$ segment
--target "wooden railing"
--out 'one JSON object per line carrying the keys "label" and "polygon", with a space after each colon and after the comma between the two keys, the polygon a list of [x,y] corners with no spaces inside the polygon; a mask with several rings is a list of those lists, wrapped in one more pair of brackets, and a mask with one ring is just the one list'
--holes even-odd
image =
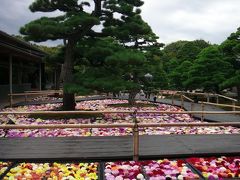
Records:
{"label": "wooden railing", "polygon": [[238,102],[238,100],[233,98],[228,97],[220,94],[206,93],[197,93],[189,92],[181,91],[181,93],[188,94],[197,95],[201,95],[206,97],[206,102],[210,103],[208,102],[210,102],[210,98],[211,96],[216,98],[216,104],[219,104],[219,97],[224,98],[222,99],[230,100],[232,104],[232,106],[228,106],[228,107],[232,107],[233,110],[235,110],[236,102]]}
{"label": "wooden railing", "polygon": [[240,109],[240,106],[235,106],[237,105],[233,106],[235,105],[221,104],[214,103],[206,102],[201,102],[201,101],[199,102],[207,105],[212,105],[222,107],[231,107],[235,109],[233,110]]}
{"label": "wooden railing", "polygon": [[24,96],[25,98],[25,102],[27,102],[27,100],[28,96],[41,95],[51,95],[58,94],[62,94],[62,90],[49,90],[51,91],[47,90],[49,91],[26,91],[23,93],[16,93],[8,94],[9,98],[9,103],[11,108],[13,104],[13,97],[20,96]]}
{"label": "wooden railing", "polygon": [[[0,115],[6,115],[10,114],[17,115],[61,115],[86,114],[114,114],[118,113],[127,114],[132,114],[136,112],[134,111],[27,111],[23,112],[19,111],[10,111],[6,112],[2,111],[4,112],[0,112]],[[203,114],[201,113],[208,114],[213,114],[217,115],[226,114],[240,114],[240,111],[137,111],[137,114],[147,113],[158,114]]]}
{"label": "wooden railing", "polygon": [[171,99],[172,103],[170,104],[175,105],[174,100],[174,99],[176,96],[180,97],[181,101],[181,108],[184,108],[184,104],[185,100],[189,101],[191,104],[191,109],[190,109],[192,112],[194,105],[194,100],[189,97],[188,97],[181,92],[183,91],[169,91],[161,90],[160,93],[161,96],[166,95],[171,95]]}
{"label": "wooden railing", "polygon": [[[191,102],[191,110],[193,110],[194,102],[194,100],[186,96],[186,94],[187,94],[195,95],[200,96],[198,95],[206,97],[206,101],[200,101],[202,108],[203,111],[204,109],[204,104],[207,105],[212,105],[222,107],[231,107],[234,112],[237,109],[239,109],[239,106],[236,106],[236,102],[238,102],[238,100],[233,98],[228,97],[220,94],[206,93],[186,92],[188,91],[174,91],[166,90],[162,90],[158,92],[162,95],[167,94],[172,96],[172,105],[174,105],[174,97],[179,96],[181,97],[181,106],[183,109],[184,103],[184,99],[185,99]],[[219,104],[219,97],[223,98],[224,99],[229,100],[231,101],[231,105],[227,104]],[[211,103],[210,101],[210,97],[215,97],[216,99],[216,103]]]}
{"label": "wooden railing", "polygon": [[24,91],[24,93],[52,93],[50,92],[55,93],[61,93],[64,91],[60,90],[43,90],[41,91]]}
{"label": "wooden railing", "polygon": [[149,124],[143,123],[139,123],[137,120],[137,114],[146,113],[169,114],[225,114],[240,114],[240,111],[213,111],[209,112],[193,111],[165,111],[110,111],[56,111],[39,111],[37,112],[0,112],[0,115],[6,115],[11,114],[20,115],[27,114],[25,115],[36,114],[59,114],[57,115],[64,114],[87,114],[92,113],[90,114],[109,113],[123,113],[132,114],[133,123],[113,124],[58,124],[36,125],[0,125],[0,129],[54,129],[77,128],[113,128],[124,127],[133,129],[133,160],[139,160],[139,128],[155,127],[199,127],[222,126],[240,126],[240,122],[222,123],[147,123]]}

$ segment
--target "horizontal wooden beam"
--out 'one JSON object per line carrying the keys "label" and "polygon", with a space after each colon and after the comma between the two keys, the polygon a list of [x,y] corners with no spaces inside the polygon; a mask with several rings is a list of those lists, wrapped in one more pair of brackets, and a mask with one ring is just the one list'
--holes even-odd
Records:
{"label": "horizontal wooden beam", "polygon": [[133,128],[134,126],[134,124],[132,123],[127,123],[125,124],[55,124],[37,125],[0,125],[0,129],[58,129],[75,128],[121,128],[119,127]]}
{"label": "horizontal wooden beam", "polygon": [[240,111],[137,111],[137,114],[141,113],[145,113],[160,114],[240,114]]}
{"label": "horizontal wooden beam", "polygon": [[129,114],[134,113],[134,111],[27,111],[23,112],[13,111],[11,112],[0,112],[0,115],[6,115],[10,114],[17,115],[70,115],[87,114],[99,114],[103,113],[110,114],[122,113]]}
{"label": "horizontal wooden beam", "polygon": [[[40,91],[24,91],[24,93],[61,93],[64,91],[60,90],[44,90]],[[18,94],[17,92],[16,94]]]}
{"label": "horizontal wooden beam", "polygon": [[[174,91],[177,93],[191,94],[196,95],[210,96],[214,96],[217,97],[215,96],[221,97],[225,99],[227,99],[233,101],[238,102],[238,100],[233,98],[228,97],[220,94],[208,93],[197,93],[193,92],[179,91]],[[159,92],[167,92],[167,91],[171,92],[171,90],[162,90]],[[172,92],[174,92],[173,90]]]}
{"label": "horizontal wooden beam", "polygon": [[34,93],[20,93],[8,94],[8,96],[20,96],[33,95],[42,95],[53,94],[60,93],[58,92],[38,92]]}
{"label": "horizontal wooden beam", "polygon": [[[136,124],[132,123],[124,123],[122,124],[56,124],[36,125],[0,125],[0,129],[57,129],[76,128],[78,129],[83,128],[118,128],[122,127],[129,128],[134,128]],[[149,127],[203,127],[222,126],[240,126],[240,122],[232,122],[230,123],[150,123],[148,124],[144,123],[140,123],[139,122],[138,127],[144,128]]]}
{"label": "horizontal wooden beam", "polygon": [[0,112],[0,115],[6,115],[10,114],[17,115],[60,115],[85,114],[118,114],[116,113],[125,114],[130,114],[134,113],[141,114],[145,113],[152,114],[217,114],[240,114],[240,111],[140,111],[134,112],[136,111],[27,111],[23,112],[21,111],[9,111],[7,112]]}
{"label": "horizontal wooden beam", "polygon": [[190,102],[194,102],[194,100],[184,95],[183,94],[183,98],[184,98],[190,101]]}
{"label": "horizontal wooden beam", "polygon": [[240,126],[240,122],[232,122],[230,123],[146,123],[148,124],[144,123],[144,124],[142,123],[138,124],[138,127],[143,127],[141,128],[148,127],[206,127],[223,126],[227,127],[230,126]]}
{"label": "horizontal wooden beam", "polygon": [[240,109],[240,106],[237,106],[225,104],[218,104],[216,103],[204,102],[201,101],[199,102],[207,105],[212,105],[222,107],[229,107],[236,108]]}
{"label": "horizontal wooden beam", "polygon": [[233,101],[238,102],[238,100],[233,98],[228,97],[223,95],[217,94],[217,96],[227,99]]}

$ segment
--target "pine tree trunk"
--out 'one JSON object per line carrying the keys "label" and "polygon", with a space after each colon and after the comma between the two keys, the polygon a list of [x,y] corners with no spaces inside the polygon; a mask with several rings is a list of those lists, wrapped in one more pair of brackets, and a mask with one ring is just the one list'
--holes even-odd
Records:
{"label": "pine tree trunk", "polygon": [[63,110],[75,110],[75,105],[76,105],[75,101],[75,97],[74,93],[70,93],[66,92],[65,87],[68,84],[73,82],[73,70],[74,50],[75,45],[74,41],[70,40],[69,40],[66,46],[65,55],[65,61],[63,67],[63,85],[64,89],[63,96]]}
{"label": "pine tree trunk", "polygon": [[136,97],[137,92],[135,91],[130,91],[129,94],[129,98],[128,99],[129,105],[134,106],[136,103],[135,97]]}
{"label": "pine tree trunk", "polygon": [[65,93],[64,91],[63,96],[63,110],[69,111],[70,110],[75,110],[76,103],[75,102],[75,97],[74,93]]}

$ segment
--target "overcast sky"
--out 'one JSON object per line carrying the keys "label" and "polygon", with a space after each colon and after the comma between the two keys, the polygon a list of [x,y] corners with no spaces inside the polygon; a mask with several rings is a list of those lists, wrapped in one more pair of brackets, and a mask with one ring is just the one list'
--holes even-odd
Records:
{"label": "overcast sky", "polygon": [[[144,0],[145,4],[142,8],[142,15],[144,20],[149,23],[155,33],[160,37],[160,41],[167,44],[179,40],[186,40],[203,39],[212,43],[220,43],[225,39],[240,26],[240,13],[239,9],[240,5],[240,0]],[[41,13],[31,13],[28,9],[29,4],[34,0],[0,0],[0,29],[10,34],[17,34],[20,27],[30,21],[44,15]],[[54,43],[48,42],[49,46]]]}

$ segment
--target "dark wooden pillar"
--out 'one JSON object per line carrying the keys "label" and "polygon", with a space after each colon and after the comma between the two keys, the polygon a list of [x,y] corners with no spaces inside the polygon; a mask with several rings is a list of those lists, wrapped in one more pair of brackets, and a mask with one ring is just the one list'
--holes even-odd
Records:
{"label": "dark wooden pillar", "polygon": [[11,53],[9,56],[9,93],[12,94],[13,92],[13,58]]}
{"label": "dark wooden pillar", "polygon": [[42,65],[43,64],[39,63],[39,89],[41,92],[42,88]]}

